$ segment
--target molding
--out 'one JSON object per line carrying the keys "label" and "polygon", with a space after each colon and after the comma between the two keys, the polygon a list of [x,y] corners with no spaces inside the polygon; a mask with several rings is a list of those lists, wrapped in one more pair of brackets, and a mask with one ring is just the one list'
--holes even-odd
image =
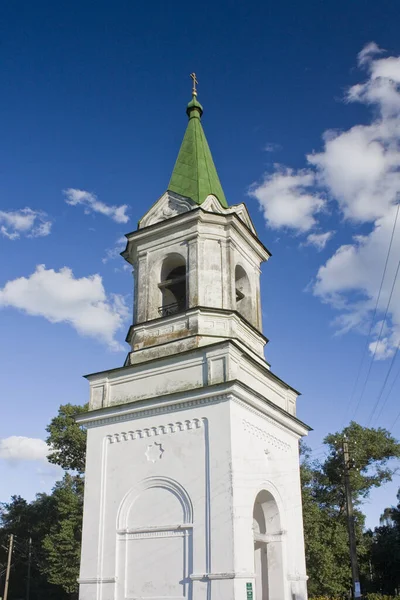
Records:
{"label": "molding", "polygon": [[[131,488],[124,497],[119,507],[117,515],[117,530],[122,531],[128,531],[127,523],[129,516],[129,512],[140,493],[148,489],[155,488],[162,488],[172,493],[178,499],[181,504],[183,512],[183,524],[189,524],[193,523],[193,505],[187,490],[179,483],[175,480],[167,477],[153,476],[144,479]],[[131,531],[138,533],[143,533],[143,528],[135,528]],[[163,526],[158,527],[156,526],[153,531],[166,530]],[[168,530],[172,530],[175,526],[169,526]]]}
{"label": "molding", "polygon": [[[165,317],[155,317],[157,318],[137,322],[131,325],[129,329],[136,329],[145,328],[151,325],[161,322],[166,325],[182,319],[182,317],[187,318],[199,312],[202,313],[210,313],[210,315],[218,314],[225,316],[235,316],[238,320],[242,322],[257,336],[266,344],[269,342],[269,339],[263,334],[261,330],[247,320],[240,312],[235,309],[218,307],[197,305],[179,313]],[[99,373],[87,374],[86,377],[97,374]],[[128,340],[129,330],[126,337],[126,341]],[[157,346],[156,343],[152,348]],[[236,338],[228,338],[232,340]]]}
{"label": "molding", "polygon": [[287,533],[285,529],[274,534],[263,534],[258,532],[254,532],[254,540],[258,542],[261,542],[267,544],[273,542],[282,542],[284,537]]}
{"label": "molding", "polygon": [[109,577],[101,578],[103,577],[85,578],[78,578],[77,581],[80,584],[99,584],[110,583],[114,583],[117,581],[117,577],[113,576],[115,577]]}
{"label": "molding", "polygon": [[221,572],[219,573],[192,574],[191,573],[190,579],[194,581],[202,581],[221,580],[244,579],[255,579],[255,574],[250,572],[246,573],[238,572]]}
{"label": "molding", "polygon": [[243,425],[243,429],[247,432],[261,440],[284,452],[290,452],[291,448],[290,444],[284,442],[275,436],[243,419],[242,421]]}
{"label": "molding", "polygon": [[123,535],[129,534],[150,533],[168,531],[172,531],[181,530],[181,531],[193,529],[193,523],[181,523],[176,525],[154,526],[149,526],[141,528],[125,529],[118,529],[116,534]]}
{"label": "molding", "polygon": [[[118,409],[129,407],[123,413],[98,416],[91,417],[91,413],[100,411],[92,411],[85,413],[86,417],[84,417],[82,412],[75,420],[79,423],[84,424],[87,428],[105,425],[132,420],[134,418],[136,419],[174,412],[187,409],[196,406],[202,406],[226,401],[230,399],[230,393],[223,394],[211,394],[205,397],[195,398],[193,400],[183,401],[176,400],[163,405],[147,409],[135,406],[139,402],[135,402],[130,404],[117,405],[114,407]],[[110,407],[106,409],[98,409],[104,411],[109,409]],[[140,402],[147,402],[151,399]]]}
{"label": "molding", "polygon": [[[214,221],[221,222],[221,218],[227,223],[231,222],[240,236],[245,239],[248,244],[263,262],[269,259],[272,255],[258,237],[243,221],[236,212],[231,212],[227,214],[213,212],[209,210],[204,210],[200,205],[194,205],[192,209],[154,224],[146,226],[125,234],[128,241],[127,248],[121,254],[125,259],[129,259],[128,248],[128,244],[134,240],[147,237],[165,235],[165,231],[172,228],[177,229],[176,225],[180,226],[187,229],[187,223],[196,223],[196,221],[210,222]],[[159,200],[164,197],[166,193],[171,194],[168,190]]]}
{"label": "molding", "polygon": [[155,427],[133,430],[107,435],[106,438],[110,444],[127,441],[131,441],[153,437],[161,435],[168,435],[185,431],[194,430],[201,428],[203,424],[200,418],[195,418],[190,420],[189,419]]}
{"label": "molding", "polygon": [[[270,370],[268,363],[263,364],[258,360],[257,360],[249,353],[245,351],[244,347],[232,338],[227,338],[216,343],[189,349],[179,354],[180,357],[191,352],[202,351],[209,349],[214,349],[225,344],[234,346],[241,354],[246,354],[248,360],[262,369],[268,378],[283,385],[288,390],[290,390],[300,397],[301,393],[278,377],[274,372]],[[104,379],[111,374],[135,368],[136,365],[128,365],[130,366],[125,366],[85,375],[84,377],[91,381],[91,379],[96,377],[98,381],[98,376],[102,375]],[[140,366],[154,362],[164,360],[171,357],[166,357],[156,358],[141,362]]]}
{"label": "molding", "polygon": [[[253,390],[238,380],[232,380],[224,383],[201,387],[179,392],[175,392],[159,398],[151,398],[99,409],[80,414],[75,417],[77,423],[83,424],[87,427],[93,427],[172,412],[209,404],[231,400],[244,407],[251,412],[258,415],[286,432],[291,432],[297,439],[307,434],[311,429],[301,421],[280,407]],[[149,408],[144,407],[149,405],[150,401],[155,401],[159,403]]]}
{"label": "molding", "polygon": [[197,205],[190,199],[170,191],[167,191],[156,202],[140,220],[138,224],[138,229],[142,229],[159,223],[159,222],[164,221],[194,209]]}
{"label": "molding", "polygon": [[148,532],[127,533],[120,537],[120,541],[124,542],[124,541],[136,539],[148,539],[161,538],[182,537],[186,537],[190,532],[186,530],[182,529],[173,529],[171,528],[167,530],[160,530]]}

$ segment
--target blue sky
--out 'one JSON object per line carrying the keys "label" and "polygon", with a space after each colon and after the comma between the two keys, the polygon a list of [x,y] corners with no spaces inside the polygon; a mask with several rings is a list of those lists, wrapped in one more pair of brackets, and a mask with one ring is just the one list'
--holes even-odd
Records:
{"label": "blue sky", "polygon": [[[35,492],[50,489],[59,473],[43,461],[45,428],[62,402],[85,403],[89,391],[82,374],[122,365],[127,351],[124,338],[130,323],[132,278],[118,254],[121,235],[134,229],[138,220],[166,188],[186,125],[185,106],[190,97],[189,73],[195,70],[199,80],[199,98],[205,108],[203,124],[229,204],[246,201],[260,237],[274,255],[262,272],[264,334],[271,340],[265,353],[275,372],[302,392],[297,415],[315,429],[308,440],[318,458],[323,450],[320,442],[327,433],[340,429],[355,412],[377,339],[380,344],[355,416],[361,423],[387,427],[400,437],[399,402],[400,379],[394,380],[400,362],[395,361],[381,401],[394,381],[392,391],[379,416],[382,401],[372,413],[400,339],[400,289],[395,285],[385,324],[381,327],[400,252],[400,217],[372,332],[368,335],[396,211],[396,194],[400,190],[399,163],[400,70],[397,5],[391,1],[259,2],[203,2],[195,7],[183,2],[98,2],[94,5],[73,1],[66,3],[8,1],[2,5],[0,24],[1,53],[0,238],[0,361],[2,376],[2,418],[0,422],[0,501],[16,493],[31,499]],[[394,502],[400,478],[375,493],[365,508],[372,526],[385,506]],[[362,373],[352,394],[362,356]]]}

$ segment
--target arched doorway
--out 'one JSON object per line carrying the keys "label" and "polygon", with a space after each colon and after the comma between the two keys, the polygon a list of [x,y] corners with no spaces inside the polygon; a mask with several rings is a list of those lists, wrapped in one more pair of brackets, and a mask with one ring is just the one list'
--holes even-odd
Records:
{"label": "arched doorway", "polygon": [[283,534],[281,527],[281,520],[278,506],[272,494],[266,490],[262,490],[257,496],[254,504],[253,517],[254,551],[255,581],[255,600],[283,600],[285,595],[282,540]]}

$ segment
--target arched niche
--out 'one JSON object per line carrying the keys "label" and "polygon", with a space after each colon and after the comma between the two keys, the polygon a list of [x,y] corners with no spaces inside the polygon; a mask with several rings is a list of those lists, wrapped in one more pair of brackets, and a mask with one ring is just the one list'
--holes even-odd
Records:
{"label": "arched niche", "polygon": [[[151,519],[151,526],[162,526],[173,523],[185,525],[193,523],[193,507],[189,496],[185,489],[179,483],[172,479],[163,477],[157,478],[152,477],[145,479],[129,491],[122,501],[118,514],[117,521],[117,531],[126,531],[129,527],[130,515],[134,510],[136,523],[140,522],[142,525],[135,525],[142,528],[144,520],[148,526]],[[163,510],[162,512],[153,510],[161,499],[169,507],[168,511]],[[165,522],[169,513],[179,519]],[[140,511],[143,507],[144,512]]]}
{"label": "arched niche", "polygon": [[259,492],[254,502],[253,513],[254,557],[255,578],[256,600],[280,600],[285,597],[284,559],[283,548],[283,535],[280,510],[276,501],[271,492],[264,489]]}
{"label": "arched niche", "polygon": [[119,593],[128,598],[159,599],[191,598],[192,590],[191,574],[193,570],[193,540],[192,536],[193,512],[192,502],[186,490],[175,480],[163,477],[151,477],[142,481],[125,496],[121,503],[117,518],[117,578],[120,588]]}
{"label": "arched niche", "polygon": [[248,276],[244,268],[239,264],[235,268],[235,292],[236,310],[247,320],[253,324],[254,319],[253,302],[249,277]]}
{"label": "arched niche", "polygon": [[187,307],[187,284],[186,279],[187,271],[185,258],[178,253],[170,253],[163,261],[161,267],[159,288],[161,293],[161,305],[159,309],[160,316],[166,316],[184,311]]}

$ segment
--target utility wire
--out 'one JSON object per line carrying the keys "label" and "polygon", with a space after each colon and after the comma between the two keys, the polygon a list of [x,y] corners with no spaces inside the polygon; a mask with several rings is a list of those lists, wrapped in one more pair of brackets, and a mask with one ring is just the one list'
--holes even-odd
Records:
{"label": "utility wire", "polygon": [[[384,327],[392,298],[394,289],[396,284],[399,271],[400,267],[400,259],[399,259],[396,270],[391,289],[385,312],[382,322],[380,330],[378,339],[376,342],[375,347],[372,358],[371,358],[368,371],[366,376],[362,390],[355,410],[354,415],[356,415],[366,388],[366,387],[371,371],[379,343],[381,340]],[[399,209],[400,204],[398,204]]]}
{"label": "utility wire", "polygon": [[[370,423],[381,399],[393,367],[400,347],[400,341],[394,353],[388,370],[383,384],[379,394],[369,418],[367,425],[368,427]],[[390,394],[388,394],[385,399],[380,409],[376,418],[377,422],[379,418]],[[390,390],[392,390],[392,386]]]}
{"label": "utility wire", "polygon": [[[390,239],[383,272],[377,297],[369,330],[356,377],[348,404],[347,415],[352,403],[359,380],[367,351],[369,346],[369,339],[371,335],[376,315],[386,273],[390,255],[399,213],[400,203],[398,203]],[[352,414],[355,416],[362,398],[360,398],[355,410]],[[346,414],[345,423],[347,420],[347,416]]]}
{"label": "utility wire", "polygon": [[400,418],[400,410],[396,417],[389,431],[390,433],[392,432],[394,428],[397,423],[397,422]]}
{"label": "utility wire", "polygon": [[[400,375],[400,366],[395,376],[392,381],[390,388],[386,396],[384,403],[386,404],[387,401],[392,392],[397,381]],[[376,418],[379,418],[379,414],[378,417]]]}

